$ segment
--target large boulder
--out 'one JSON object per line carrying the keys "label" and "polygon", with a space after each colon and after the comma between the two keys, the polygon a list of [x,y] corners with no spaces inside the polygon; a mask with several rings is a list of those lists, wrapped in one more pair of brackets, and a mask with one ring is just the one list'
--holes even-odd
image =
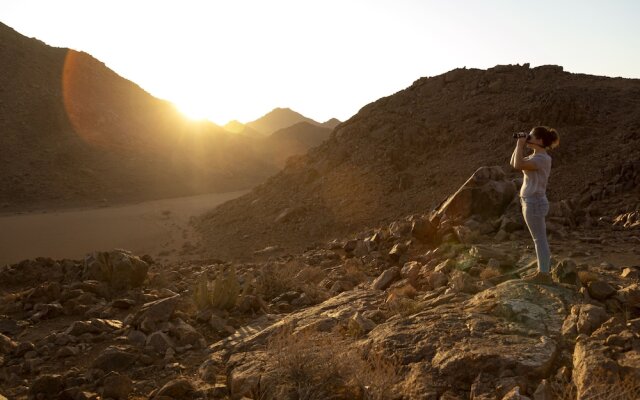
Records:
{"label": "large boulder", "polygon": [[92,279],[109,283],[112,288],[117,289],[127,289],[140,286],[146,278],[149,266],[145,261],[125,250],[116,250],[109,252],[93,252],[86,256],[84,262],[83,275],[84,279]]}
{"label": "large boulder", "polygon": [[515,182],[507,179],[505,174],[501,167],[494,166],[492,167],[481,167],[475,171],[473,175],[452,195],[437,209],[437,214],[441,220],[448,219],[456,221],[462,221],[474,215],[481,217],[495,217],[501,215],[509,204],[513,201],[517,193],[517,187]]}
{"label": "large boulder", "polygon": [[29,394],[31,398],[46,399],[57,399],[59,394],[64,388],[64,384],[63,377],[58,374],[45,374],[47,375],[42,375],[34,379],[29,388]]}

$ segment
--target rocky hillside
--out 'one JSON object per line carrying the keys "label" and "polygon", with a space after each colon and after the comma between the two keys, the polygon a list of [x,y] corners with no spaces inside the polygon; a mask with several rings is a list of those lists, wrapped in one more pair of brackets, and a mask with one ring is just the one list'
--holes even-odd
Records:
{"label": "rocky hillside", "polygon": [[[283,143],[284,149],[272,139],[266,147],[260,134],[239,134],[230,132],[210,122],[193,122],[184,117],[171,103],[154,98],[135,84],[121,77],[88,54],[62,48],[53,48],[35,39],[25,37],[0,23],[0,63],[3,73],[0,77],[0,147],[5,150],[0,154],[0,212],[21,211],[38,208],[56,208],[80,205],[88,206],[217,191],[221,192],[251,188],[279,170],[286,156],[306,151],[298,145],[308,142]],[[289,110],[283,113],[274,111],[260,120],[270,127],[292,122],[284,116],[296,115],[295,123],[306,118]]]}
{"label": "rocky hillside", "polygon": [[203,237],[202,247],[204,253],[223,258],[246,257],[267,245],[279,246],[287,250],[303,250],[309,243],[386,222],[405,214],[426,212],[438,205],[480,165],[502,165],[507,167],[514,144],[511,134],[541,124],[557,128],[561,136],[561,146],[552,152],[553,168],[549,186],[549,198],[556,201],[576,196],[584,190],[586,184],[600,179],[603,168],[640,158],[640,80],[595,76],[565,72],[560,66],[543,66],[532,68],[526,65],[497,66],[488,70],[457,69],[438,76],[421,78],[406,89],[365,106],[353,117],[336,128],[327,142],[288,163],[285,169],[246,195],[220,206],[201,219],[197,225]]}
{"label": "rocky hillside", "polygon": [[640,395],[640,318],[639,211],[617,219],[596,218],[596,210],[615,209],[619,200],[637,203],[640,163],[608,169],[609,177],[582,194],[578,202],[553,202],[550,213],[550,241],[553,252],[553,283],[541,286],[518,278],[535,269],[534,251],[520,214],[516,194],[521,180],[509,178],[500,167],[480,168],[438,208],[427,215],[408,215],[383,225],[316,246],[310,243],[308,251],[245,264],[208,260],[161,266],[148,256],[138,257],[122,250],[90,253],[84,260],[37,259],[0,267],[0,395],[8,398],[135,399],[368,399],[528,400],[533,399],[637,399]]}
{"label": "rocky hillside", "polygon": [[300,122],[289,127],[278,130],[267,137],[257,145],[262,146],[261,150],[265,152],[265,156],[270,155],[270,159],[274,161],[279,167],[283,167],[287,159],[293,155],[303,155],[311,148],[316,147],[329,138],[332,129],[305,122]]}

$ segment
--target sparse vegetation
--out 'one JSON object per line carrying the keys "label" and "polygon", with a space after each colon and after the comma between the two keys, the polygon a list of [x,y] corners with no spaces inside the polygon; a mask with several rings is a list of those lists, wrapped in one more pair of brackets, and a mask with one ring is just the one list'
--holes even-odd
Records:
{"label": "sparse vegetation", "polygon": [[479,277],[484,280],[488,280],[502,275],[502,273],[499,268],[491,267],[485,267],[480,273]]}
{"label": "sparse vegetation", "polygon": [[390,313],[400,315],[403,317],[407,317],[414,314],[418,313],[424,309],[424,304],[420,301],[404,297],[398,296],[388,299],[386,304]]}
{"label": "sparse vegetation", "polygon": [[393,359],[378,352],[371,352],[365,355],[350,346],[350,341],[336,332],[327,332],[305,331],[295,333],[289,328],[272,337],[268,344],[267,349],[272,361],[268,376],[269,387],[261,387],[260,399],[294,399],[305,400],[349,398],[349,399],[380,400],[389,398],[391,388],[398,380],[398,366]]}
{"label": "sparse vegetation", "polygon": [[303,293],[307,296],[309,304],[315,304],[322,301],[328,297],[326,291],[319,287],[318,284],[326,274],[320,268],[306,265],[298,262],[287,262],[279,263],[268,263],[262,266],[258,272],[256,278],[256,292],[268,301],[284,293],[292,291]]}
{"label": "sparse vegetation", "polygon": [[563,400],[635,400],[640,399],[640,381],[637,376],[630,374],[623,379],[616,383],[609,382],[603,377],[596,378],[597,382],[590,386],[586,393],[582,393],[579,398],[576,387],[573,381],[567,380],[563,380],[552,382],[551,387],[554,399]]}
{"label": "sparse vegetation", "polygon": [[240,286],[235,268],[232,264],[227,271],[221,271],[217,273],[213,282],[209,282],[205,274],[202,274],[196,284],[194,291],[194,301],[200,309],[211,307],[222,310],[228,310],[234,307],[237,303],[238,298],[240,294]]}

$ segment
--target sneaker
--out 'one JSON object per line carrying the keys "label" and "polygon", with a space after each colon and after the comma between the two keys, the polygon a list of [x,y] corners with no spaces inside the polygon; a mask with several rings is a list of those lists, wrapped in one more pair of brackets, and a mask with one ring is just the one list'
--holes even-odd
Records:
{"label": "sneaker", "polygon": [[547,273],[539,271],[529,276],[522,278],[522,280],[523,280],[530,283],[534,283],[550,285],[554,283],[551,277],[550,273]]}

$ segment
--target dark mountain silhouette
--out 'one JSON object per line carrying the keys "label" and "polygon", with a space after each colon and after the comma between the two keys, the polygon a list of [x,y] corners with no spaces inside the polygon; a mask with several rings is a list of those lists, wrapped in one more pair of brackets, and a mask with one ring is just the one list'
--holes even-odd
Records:
{"label": "dark mountain silhouette", "polygon": [[257,134],[247,128],[242,135],[232,134],[210,122],[194,122],[183,116],[172,103],[155,98],[133,83],[121,77],[88,54],[68,49],[51,47],[38,40],[26,37],[0,23],[0,65],[3,72],[0,77],[0,166],[0,210],[6,211],[102,204],[106,201],[112,203],[250,188],[277,171],[273,154],[253,150]]}
{"label": "dark mountain silhouette", "polygon": [[249,137],[259,138],[263,138],[266,136],[259,132],[236,120],[233,120],[224,125],[224,129],[229,132],[235,134],[240,134]]}
{"label": "dark mountain silhouette", "polygon": [[304,116],[303,115],[288,108],[275,108],[274,110],[259,118],[246,124],[247,126],[260,132],[266,135],[270,135],[278,130],[292,126],[300,122],[306,122],[315,125],[323,126],[322,124]]}
{"label": "dark mountain silhouette", "polygon": [[310,148],[318,146],[330,136],[332,129],[327,128],[306,122],[299,122],[289,127],[276,131],[264,139],[263,148],[267,154],[272,154],[272,158],[279,167],[283,166],[286,159],[293,155],[302,155]]}
{"label": "dark mountain silhouette", "polygon": [[323,126],[330,129],[333,129],[342,122],[335,118],[332,118],[328,120],[321,124]]}
{"label": "dark mountain silhouette", "polygon": [[[576,74],[563,71],[562,67],[549,65],[532,68],[527,65],[499,66],[488,69],[456,69],[441,75],[418,79],[410,87],[366,105],[354,116],[336,128],[328,140],[305,155],[288,160],[286,168],[242,197],[221,205],[200,220],[198,225],[206,252],[221,257],[242,257],[268,244],[277,245],[292,251],[303,249],[315,240],[324,240],[368,226],[374,226],[407,214],[428,212],[458,187],[480,166],[501,165],[509,169],[509,159],[515,143],[510,134],[543,124],[557,128],[561,136],[561,146],[552,152],[553,167],[548,190],[550,200],[555,201],[581,193],[589,182],[599,179],[603,169],[621,162],[640,158],[640,80]],[[233,229],[224,229],[233,222]]]}

